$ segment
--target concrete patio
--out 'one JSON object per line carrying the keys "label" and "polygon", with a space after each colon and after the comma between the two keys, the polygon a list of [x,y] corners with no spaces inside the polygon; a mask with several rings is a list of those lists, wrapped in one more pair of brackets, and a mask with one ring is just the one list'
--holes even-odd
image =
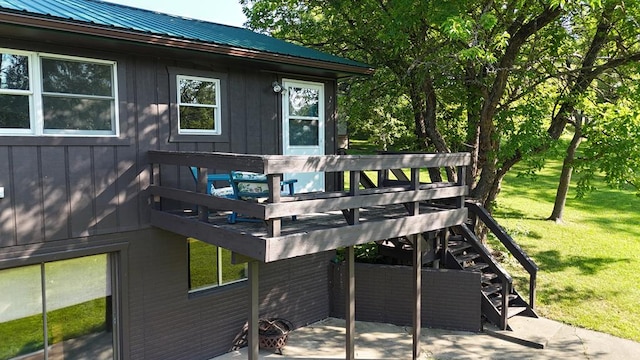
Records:
{"label": "concrete patio", "polygon": [[[524,330],[518,330],[524,337],[538,343],[543,349],[526,346],[488,334],[423,328],[420,359],[538,359],[544,360],[559,359],[579,360],[586,359],[632,359],[640,355],[640,343],[614,337],[610,335],[573,327],[557,322],[545,319],[533,319],[536,321],[526,320],[521,325]],[[282,356],[266,350],[261,350],[260,359],[344,359],[345,321],[341,319],[329,318],[291,332]],[[366,322],[356,322],[356,358],[365,360],[382,359],[412,359],[412,343],[411,328],[385,324]],[[217,360],[225,360],[248,359],[246,348],[214,358]]]}

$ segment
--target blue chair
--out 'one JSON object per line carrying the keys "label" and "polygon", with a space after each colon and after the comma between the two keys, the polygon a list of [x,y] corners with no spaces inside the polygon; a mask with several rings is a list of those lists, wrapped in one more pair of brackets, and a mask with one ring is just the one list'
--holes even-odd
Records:
{"label": "blue chair", "polygon": [[[231,178],[230,174],[207,174],[207,194],[220,197],[235,199],[236,197],[233,191],[233,187],[231,185]],[[195,167],[190,167],[191,172],[194,179],[197,185],[198,179],[198,169]],[[215,182],[225,182],[229,184],[229,186],[216,188],[215,186]]]}
{"label": "blue chair", "polygon": [[[235,199],[254,201],[260,201],[269,197],[268,179],[266,175],[252,172],[232,171],[230,175],[231,180],[230,181]],[[240,217],[237,213],[233,212],[228,218],[229,223],[234,223],[238,221],[260,222],[260,219]],[[293,195],[295,193],[294,186],[298,179],[281,180],[281,191],[283,191],[285,186],[287,186],[289,191],[289,195]],[[296,221],[296,215],[291,218]]]}

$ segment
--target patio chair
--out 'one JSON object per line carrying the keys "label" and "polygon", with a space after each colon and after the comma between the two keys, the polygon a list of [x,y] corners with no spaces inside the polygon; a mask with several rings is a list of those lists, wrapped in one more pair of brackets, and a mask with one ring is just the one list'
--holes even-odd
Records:
{"label": "patio chair", "polygon": [[[237,198],[236,197],[233,192],[233,188],[231,185],[231,178],[230,174],[224,173],[226,174],[207,174],[207,194],[215,196],[233,199]],[[198,178],[198,169],[195,167],[190,167],[191,172],[197,186]],[[215,182],[225,182],[229,184],[228,186],[215,188]]]}
{"label": "patio chair", "polygon": [[[230,175],[234,196],[235,199],[260,202],[266,200],[269,196],[269,191],[267,177],[266,175],[252,172],[236,171],[232,171]],[[234,223],[238,221],[259,222],[263,220],[253,218],[241,217],[234,211],[228,218],[229,223]],[[281,181],[280,191],[283,191],[286,185],[288,187],[289,195],[294,195],[294,185],[297,181],[297,179],[290,179]],[[292,216],[292,220],[296,220],[296,216]]]}

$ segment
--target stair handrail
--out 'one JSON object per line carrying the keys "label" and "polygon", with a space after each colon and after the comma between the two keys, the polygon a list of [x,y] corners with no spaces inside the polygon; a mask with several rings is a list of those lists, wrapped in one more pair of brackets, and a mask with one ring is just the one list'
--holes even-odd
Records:
{"label": "stair handrail", "polygon": [[539,269],[535,263],[517,243],[506,232],[489,213],[485,208],[471,201],[466,201],[465,204],[468,209],[475,214],[477,218],[483,222],[487,227],[505,247],[509,252],[529,274],[529,305],[533,310],[535,306],[536,285],[537,273]]}
{"label": "stair handrail", "polygon": [[465,238],[466,242],[471,245],[481,258],[498,277],[501,281],[502,289],[501,293],[502,299],[501,323],[500,326],[503,329],[507,329],[508,313],[508,298],[511,291],[513,279],[507,271],[500,265],[476,236],[465,224],[461,224],[456,227],[461,231],[461,235]]}

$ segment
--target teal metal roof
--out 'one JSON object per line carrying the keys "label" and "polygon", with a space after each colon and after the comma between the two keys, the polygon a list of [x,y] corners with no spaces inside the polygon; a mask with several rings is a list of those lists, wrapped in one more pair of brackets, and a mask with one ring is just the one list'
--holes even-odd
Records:
{"label": "teal metal roof", "polygon": [[89,24],[97,26],[124,30],[170,38],[175,38],[198,42],[239,48],[256,51],[363,68],[368,69],[368,65],[322,52],[257,33],[247,29],[230,26],[192,19],[96,0],[0,0],[0,11],[9,12],[53,19]]}

